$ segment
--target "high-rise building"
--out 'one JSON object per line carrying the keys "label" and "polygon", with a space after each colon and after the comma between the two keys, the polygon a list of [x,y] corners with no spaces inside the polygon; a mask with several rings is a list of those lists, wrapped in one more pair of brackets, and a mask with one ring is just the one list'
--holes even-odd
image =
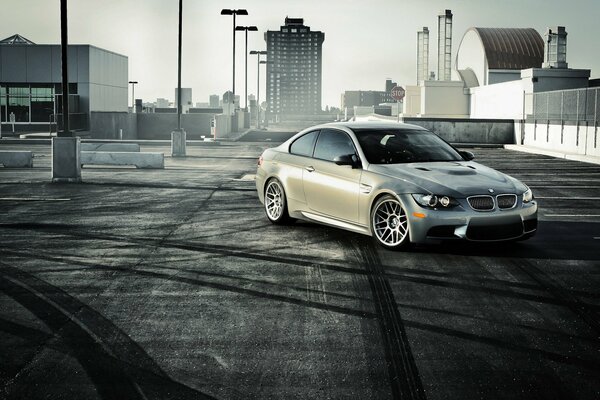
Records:
{"label": "high-rise building", "polygon": [[310,27],[306,26],[302,18],[291,18],[285,17],[285,26],[281,26],[279,31],[267,31],[264,38],[267,43],[268,60],[267,69],[267,100],[269,113],[280,118],[290,115],[314,115],[321,112],[322,78],[322,44],[324,40],[324,33],[319,31],[311,31]]}
{"label": "high-rise building", "polygon": [[429,73],[429,32],[428,27],[423,27],[423,30],[417,33],[417,83],[424,80],[427,80]]}
{"label": "high-rise building", "polygon": [[451,59],[452,37],[452,18],[453,16],[451,10],[443,10],[438,16],[438,56],[437,79],[443,81],[451,81]]}
{"label": "high-rise building", "polygon": [[219,102],[220,100],[219,95],[214,94],[209,96],[209,106],[212,108],[218,108],[219,106]]}

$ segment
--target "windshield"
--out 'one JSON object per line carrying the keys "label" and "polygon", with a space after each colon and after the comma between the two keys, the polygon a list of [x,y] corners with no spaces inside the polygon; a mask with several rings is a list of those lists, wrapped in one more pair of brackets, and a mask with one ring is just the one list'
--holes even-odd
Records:
{"label": "windshield", "polygon": [[356,135],[368,162],[372,164],[391,164],[421,162],[446,161],[464,161],[458,152],[432,132],[425,130],[383,129],[353,129]]}

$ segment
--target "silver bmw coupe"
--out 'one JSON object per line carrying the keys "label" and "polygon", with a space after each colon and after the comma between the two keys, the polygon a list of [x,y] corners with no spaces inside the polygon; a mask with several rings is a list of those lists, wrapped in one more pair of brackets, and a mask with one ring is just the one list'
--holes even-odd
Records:
{"label": "silver bmw coupe", "polygon": [[387,248],[396,249],[411,243],[421,243],[446,239],[463,239],[473,241],[523,240],[533,236],[537,229],[537,205],[531,190],[521,182],[507,175],[472,161],[474,156],[471,152],[457,150],[435,134],[419,126],[397,123],[361,122],[345,122],[320,125],[304,130],[277,147],[266,150],[259,158],[256,179],[257,194],[271,223],[282,224],[301,219],[373,236],[378,243]]}

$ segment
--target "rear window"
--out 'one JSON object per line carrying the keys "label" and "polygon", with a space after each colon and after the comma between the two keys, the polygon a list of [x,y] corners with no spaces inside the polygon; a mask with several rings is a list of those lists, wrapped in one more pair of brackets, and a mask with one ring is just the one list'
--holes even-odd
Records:
{"label": "rear window", "polygon": [[448,144],[432,132],[425,130],[383,129],[354,129],[355,133],[363,151],[369,163],[376,164],[391,164],[421,162],[448,161],[464,161],[458,152]]}
{"label": "rear window", "polygon": [[291,145],[289,150],[291,154],[312,157],[314,146],[315,141],[317,137],[319,131],[312,131],[300,137],[294,141]]}

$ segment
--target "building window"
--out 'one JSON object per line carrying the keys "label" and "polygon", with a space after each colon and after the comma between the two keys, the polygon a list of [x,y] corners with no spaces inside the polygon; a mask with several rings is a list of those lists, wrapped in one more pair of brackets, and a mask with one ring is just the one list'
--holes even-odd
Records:
{"label": "building window", "polygon": [[47,87],[31,87],[31,122],[49,122],[51,117],[54,113],[54,92],[53,88]]}
{"label": "building window", "polygon": [[6,104],[7,106],[6,99],[6,88],[1,86],[0,87],[0,121],[3,122],[7,121],[6,110]]}
{"label": "building window", "polygon": [[30,101],[29,86],[21,86],[19,87],[8,87],[8,107],[7,112],[8,122],[12,113],[14,117],[15,122],[30,122]]}

